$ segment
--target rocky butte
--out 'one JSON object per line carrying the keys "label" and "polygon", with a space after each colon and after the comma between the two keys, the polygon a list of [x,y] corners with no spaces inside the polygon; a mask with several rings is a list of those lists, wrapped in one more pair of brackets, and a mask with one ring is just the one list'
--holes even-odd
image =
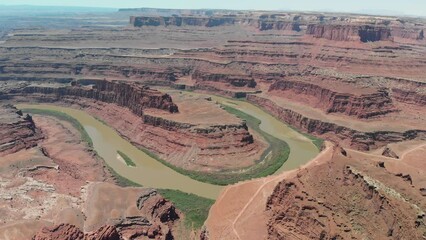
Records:
{"label": "rocky butte", "polygon": [[[4,207],[0,221],[0,238],[12,239],[255,239],[421,239],[426,237],[426,166],[424,158],[426,151],[426,42],[425,38],[426,20],[421,18],[330,13],[206,10],[143,9],[121,9],[119,14],[91,18],[90,23],[81,19],[60,29],[24,27],[10,29],[0,44],[0,203]],[[201,205],[194,196],[185,194],[162,196],[161,190],[140,187],[118,186],[121,180],[82,139],[75,126],[66,121],[43,115],[28,116],[12,106],[21,103],[46,103],[84,111],[114,129],[125,139],[185,175],[201,179],[211,176],[235,176],[265,163],[277,141],[258,129],[255,118],[270,114],[298,131],[289,130],[289,140],[315,142],[321,150],[316,158],[292,170],[246,178],[224,187],[214,204],[205,198]],[[260,108],[258,112],[240,112],[242,103]],[[194,218],[188,203],[203,214]],[[188,218],[197,227],[187,229]],[[225,97],[221,105],[214,95]],[[61,18],[53,17],[58,24],[64,24]],[[300,154],[296,147],[289,154]],[[184,196],[186,205],[179,204]],[[43,19],[33,18],[43,24]]]}

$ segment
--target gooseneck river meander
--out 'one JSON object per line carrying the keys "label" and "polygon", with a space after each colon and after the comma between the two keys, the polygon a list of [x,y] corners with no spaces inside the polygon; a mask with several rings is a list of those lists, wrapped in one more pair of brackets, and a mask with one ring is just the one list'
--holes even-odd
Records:
{"label": "gooseneck river meander", "polygon": [[[165,189],[176,189],[184,192],[191,193],[204,197],[213,199],[217,198],[223,186],[219,186],[201,182],[192,179],[175,171],[159,162],[134,146],[129,142],[121,137],[115,130],[101,122],[82,110],[52,105],[32,104],[20,104],[16,107],[21,108],[45,109],[59,111],[67,114],[79,121],[84,127],[93,141],[93,147],[100,157],[104,159],[108,165],[112,168],[120,175],[132,181],[140,184],[146,187]],[[315,157],[319,151],[311,141],[301,134],[289,127],[261,109],[247,102],[210,95],[213,100],[225,105],[229,105],[258,119],[261,120],[260,128],[267,133],[275,137],[287,142],[290,148],[290,154],[288,159],[276,173],[297,168]],[[120,161],[118,156],[117,151],[123,152],[131,158],[135,163],[137,167],[131,167]],[[184,93],[187,94],[197,94],[195,93]]]}

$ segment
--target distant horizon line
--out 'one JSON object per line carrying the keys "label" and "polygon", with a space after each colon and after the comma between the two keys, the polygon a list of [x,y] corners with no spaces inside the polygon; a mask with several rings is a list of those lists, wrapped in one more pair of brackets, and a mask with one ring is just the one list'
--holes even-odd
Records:
{"label": "distant horizon line", "polygon": [[11,7],[31,7],[54,8],[70,8],[93,9],[107,9],[111,10],[134,9],[154,9],[177,10],[220,10],[243,11],[254,11],[277,12],[302,12],[309,13],[341,13],[359,15],[375,16],[400,17],[420,17],[424,18],[426,15],[420,15],[400,13],[399,14],[395,12],[395,14],[389,13],[368,13],[368,11],[380,11],[382,10],[373,9],[369,10],[365,9],[361,9],[357,11],[345,11],[323,10],[305,10],[283,9],[278,9],[274,10],[268,9],[244,9],[222,8],[176,8],[154,7],[110,7],[82,6],[52,5],[46,5],[24,4],[6,4],[2,3],[0,6]]}

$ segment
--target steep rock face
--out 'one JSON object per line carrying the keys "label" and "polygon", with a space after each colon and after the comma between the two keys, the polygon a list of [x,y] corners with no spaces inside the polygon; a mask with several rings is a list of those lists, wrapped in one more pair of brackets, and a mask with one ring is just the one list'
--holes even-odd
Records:
{"label": "steep rock face", "polygon": [[192,76],[193,79],[197,81],[198,84],[202,85],[202,82],[208,81],[209,82],[218,82],[227,83],[233,86],[238,87],[246,87],[253,88],[257,85],[256,81],[252,78],[248,76],[244,75],[227,74],[213,73],[208,73],[199,71],[195,71]]}
{"label": "steep rock face", "polygon": [[315,24],[311,24],[307,26],[306,34],[311,35],[317,38],[324,38],[329,40],[342,41],[356,41],[367,42],[384,41],[388,41],[392,40],[391,35],[391,30],[388,28],[380,26],[376,26],[364,25],[360,26],[352,25],[335,25]]}
{"label": "steep rock face", "polygon": [[323,122],[316,119],[311,119],[291,110],[283,108],[279,106],[270,100],[249,94],[247,96],[247,100],[263,108],[279,119],[306,132],[316,135],[318,135],[331,141],[343,144],[343,145],[352,147],[356,149],[368,151],[369,150],[384,146],[389,143],[398,142],[406,140],[419,139],[426,139],[426,131],[420,130],[411,130],[404,132],[381,131],[373,132],[363,132],[328,122]]}
{"label": "steep rock face", "polygon": [[[93,224],[93,219],[104,223],[97,227],[95,225],[93,230],[86,233],[74,225],[64,223],[51,227],[45,227],[35,234],[32,240],[117,240],[150,239],[167,240],[174,239],[172,229],[174,222],[180,218],[178,212],[172,204],[161,196],[154,190],[150,189],[141,190],[135,189],[120,189],[119,187],[103,183],[94,183],[89,187],[89,191],[93,189],[98,193],[92,195],[96,198],[100,195],[106,197],[104,195],[112,192],[119,193],[132,200],[137,200],[130,206],[125,206],[125,209],[120,209],[120,203],[109,204],[105,202],[103,208],[108,210],[117,212],[124,211],[119,218],[109,212],[99,212],[90,210],[85,214],[88,214],[86,221],[90,221],[88,225]],[[88,204],[95,204],[106,200],[105,199],[90,199]],[[89,192],[90,197],[93,193]],[[137,205],[135,209],[133,204]],[[114,199],[109,200],[114,202]]]}
{"label": "steep rock face", "polygon": [[385,41],[390,41],[394,39],[391,36],[391,31],[389,28],[377,26],[373,26],[365,25],[367,26],[363,26],[359,27],[358,32],[359,37],[361,42],[366,42]]}
{"label": "steep rock face", "polygon": [[[341,156],[329,163],[321,165],[305,171],[301,171],[296,177],[283,181],[277,185],[267,202],[266,210],[270,217],[268,224],[268,239],[365,239],[366,237],[374,239],[399,239],[404,238],[421,239],[425,231],[424,214],[421,209],[424,202],[418,202],[421,198],[416,190],[410,189],[406,190],[406,184],[385,170],[375,167],[370,163],[366,169],[365,162]],[[412,201],[407,195],[414,198]]]}
{"label": "steep rock face", "polygon": [[300,24],[297,22],[285,21],[281,21],[265,19],[259,19],[257,28],[261,31],[270,30],[278,30],[297,31],[301,31]]}
{"label": "steep rock face", "polygon": [[[396,111],[391,99],[386,91],[378,91],[377,93],[357,95],[346,93],[339,93],[314,84],[304,82],[279,80],[270,86],[269,91],[290,91],[296,94],[300,94],[307,95],[316,99],[316,107],[323,109],[328,113],[336,112],[351,116],[355,116],[359,118],[368,118],[389,113],[390,112]],[[285,96],[285,92],[281,94]]]}
{"label": "steep rock face", "polygon": [[197,26],[212,27],[230,25],[235,25],[235,18],[231,17],[202,17],[186,16],[182,17],[178,16],[173,16],[171,17],[130,17],[130,24],[136,27],[149,26]]}
{"label": "steep rock face", "polygon": [[145,110],[142,117],[134,113],[130,109],[121,107],[115,104],[92,100],[88,98],[77,98],[73,96],[64,96],[59,98],[54,94],[44,94],[36,93],[22,96],[18,94],[13,96],[16,101],[23,102],[32,102],[47,103],[56,102],[67,106],[76,105],[82,108],[93,116],[103,120],[110,126],[114,128],[124,137],[136,145],[148,149],[170,163],[185,169],[201,171],[216,171],[250,166],[257,160],[266,148],[265,143],[258,137],[255,141],[255,137],[242,120],[237,123],[218,123],[207,124],[187,123],[183,121],[177,121],[167,118],[168,113],[163,115],[152,114],[157,111]]}
{"label": "steep rock face", "polygon": [[[36,76],[40,74],[51,75],[55,75],[60,74],[64,75],[61,82],[69,82],[73,79],[68,76],[73,75],[83,75],[87,77],[94,76],[104,76],[110,78],[115,78],[119,79],[121,78],[138,79],[136,80],[148,79],[165,84],[169,84],[176,80],[176,74],[168,70],[154,67],[148,68],[145,65],[143,68],[136,66],[119,66],[112,64],[98,63],[100,64],[74,63],[49,63],[31,62],[23,64],[12,62],[2,62],[0,66],[1,73],[5,75],[12,75],[6,78],[2,76],[0,80],[5,79],[12,80],[14,76],[18,80],[36,81],[37,80]],[[77,59],[83,59],[88,57],[88,54],[71,53]],[[70,54],[70,52],[60,52],[60,51],[55,54]],[[48,81],[51,77],[47,76],[42,79]],[[31,76],[18,76],[23,74],[31,74]]]}
{"label": "steep rock face", "polygon": [[426,104],[426,96],[425,94],[421,94],[417,92],[413,91],[406,90],[395,88],[393,88],[392,91],[392,97],[397,101],[404,103],[412,104],[420,106],[425,106]]}
{"label": "steep rock face", "polygon": [[359,39],[359,35],[357,33],[357,27],[353,26],[327,25],[311,24],[307,26],[306,33],[307,34],[317,38],[324,38],[329,40],[342,41],[355,41]]}
{"label": "steep rock face", "polygon": [[235,16],[207,16],[203,17],[197,16],[183,16],[161,17],[144,16],[138,17],[134,16],[130,17],[130,24],[135,27],[152,26],[178,26],[176,27],[185,26],[192,26],[213,27],[224,26],[241,25],[245,25],[253,27],[261,31],[270,30],[277,30],[300,31],[300,25],[298,22],[294,22],[290,20],[278,20],[271,18],[256,18],[254,17],[250,18],[242,17],[242,18]]}
{"label": "steep rock face", "polygon": [[153,90],[148,87],[135,84],[121,82],[99,81],[94,80],[90,82],[94,86],[91,88],[74,86],[68,87],[57,87],[59,88],[50,87],[28,86],[22,90],[24,94],[32,94],[37,93],[53,95],[57,96],[57,98],[61,98],[63,96],[71,96],[88,98],[109,103],[114,103],[129,109],[138,116],[143,116],[143,108],[156,108],[166,110],[173,113],[178,112],[178,108],[172,101],[171,97],[158,91]]}
{"label": "steep rock face", "polygon": [[4,105],[0,107],[0,156],[6,155],[11,153],[16,152],[22,149],[29,148],[37,145],[38,141],[42,139],[43,137],[42,133],[37,129],[30,115],[23,116],[22,112],[14,107],[10,105]]}
{"label": "steep rock face", "polygon": [[96,231],[89,234],[88,234],[86,238],[90,240],[120,240],[121,238],[115,227],[110,225],[108,225],[102,227]]}
{"label": "steep rock face", "polygon": [[34,240],[81,240],[85,239],[85,236],[83,232],[75,226],[74,225],[66,224],[60,224],[60,225],[50,228],[45,227],[41,230],[42,231],[32,238]]}
{"label": "steep rock face", "polygon": [[424,30],[422,29],[417,29],[415,28],[413,29],[401,27],[393,27],[391,31],[392,36],[397,37],[404,39],[417,40],[424,40]]}
{"label": "steep rock face", "polygon": [[44,228],[31,239],[34,240],[122,240],[122,239],[114,226],[104,226],[96,231],[86,234],[85,234],[77,227],[73,225],[69,224],[61,224],[50,228],[46,227]]}

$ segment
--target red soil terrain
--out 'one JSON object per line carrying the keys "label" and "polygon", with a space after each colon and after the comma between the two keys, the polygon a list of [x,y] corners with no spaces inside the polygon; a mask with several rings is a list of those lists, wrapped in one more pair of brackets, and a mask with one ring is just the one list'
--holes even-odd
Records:
{"label": "red soil terrain", "polygon": [[[425,174],[426,169],[421,169],[404,161],[398,161],[377,155],[366,154],[355,151],[348,151],[339,147],[327,147],[324,152],[306,166],[291,172],[284,173],[279,176],[245,182],[226,188],[211,210],[203,238],[208,239],[363,239],[367,237],[374,239],[423,239],[426,230],[425,213],[424,187],[426,183]],[[421,146],[407,152],[418,151],[425,145]],[[238,201],[231,201],[238,195]]]}
{"label": "red soil terrain", "polygon": [[[172,229],[179,218],[179,214],[172,204],[159,195],[155,190],[140,188],[124,188],[114,185],[115,179],[109,172],[102,161],[96,157],[80,139],[80,134],[68,122],[61,122],[53,118],[36,116],[31,123],[40,137],[30,146],[10,154],[8,148],[1,152],[0,171],[0,182],[2,190],[0,197],[1,214],[0,239],[63,239],[134,239],[145,237],[159,239],[170,239],[173,235]],[[14,119],[20,117],[20,113],[10,106],[2,107],[3,119]],[[0,127],[1,132],[19,132],[17,126],[23,125],[19,120]]]}

